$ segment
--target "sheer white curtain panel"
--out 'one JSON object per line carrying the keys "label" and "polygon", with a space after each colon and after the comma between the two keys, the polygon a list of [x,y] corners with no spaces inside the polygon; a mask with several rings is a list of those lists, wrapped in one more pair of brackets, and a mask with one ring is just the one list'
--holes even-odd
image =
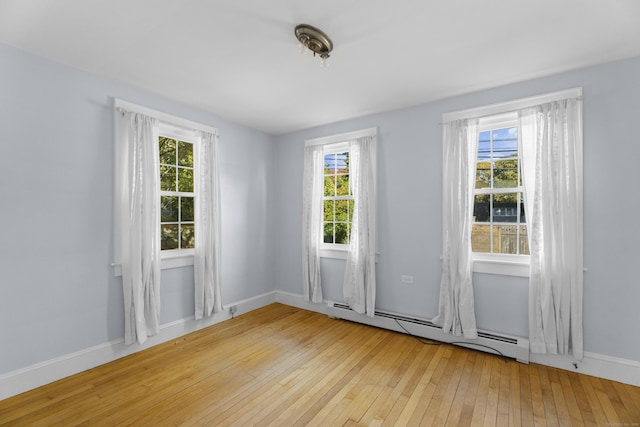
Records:
{"label": "sheer white curtain panel", "polygon": [[138,113],[126,112],[116,112],[116,169],[116,200],[117,242],[120,246],[125,312],[125,343],[130,344],[136,341],[141,344],[150,336],[157,334],[159,329],[160,297],[160,249],[159,226],[160,222],[158,123],[156,119]]}
{"label": "sheer white curtain panel", "polygon": [[354,208],[348,253],[346,262],[343,285],[343,296],[346,303],[356,312],[373,317],[375,309],[376,285],[375,259],[376,255],[376,174],[377,152],[377,137],[373,134],[355,139],[349,142],[350,154],[350,186],[354,200]]}
{"label": "sheer white curtain panel", "polygon": [[194,277],[195,281],[195,320],[210,316],[215,312],[222,311],[221,294],[221,236],[219,175],[217,157],[218,140],[217,135],[206,132],[200,132],[201,139],[197,156],[196,200]]}
{"label": "sheer white curtain panel", "polygon": [[310,145],[305,147],[304,154],[302,235],[303,267],[303,291],[305,300],[318,303],[323,301],[320,271],[320,233],[318,227],[322,223],[323,205],[324,162],[322,145]]}
{"label": "sheer white curtain panel", "polygon": [[432,321],[443,328],[444,332],[471,338],[477,338],[472,279],[471,221],[473,213],[473,192],[475,184],[475,176],[478,133],[477,120],[473,119],[452,121],[443,125],[443,259],[439,303],[439,313]]}
{"label": "sheer white curtain panel", "polygon": [[537,353],[566,354],[571,352],[577,361],[583,358],[583,330],[582,321],[583,299],[583,186],[582,100],[578,98],[552,102],[520,111],[520,146],[523,164],[523,180],[530,252],[529,320],[529,338],[531,351]]}

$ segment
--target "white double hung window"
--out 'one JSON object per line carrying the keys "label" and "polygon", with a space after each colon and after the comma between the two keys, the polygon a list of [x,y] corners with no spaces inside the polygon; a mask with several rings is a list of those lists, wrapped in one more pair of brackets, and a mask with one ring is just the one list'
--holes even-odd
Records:
{"label": "white double hung window", "polygon": [[524,192],[522,180],[521,159],[518,141],[518,121],[516,113],[493,116],[480,119],[478,125],[478,138],[475,168],[475,180],[471,237],[473,256],[478,267],[476,271],[496,272],[496,269],[487,267],[493,262],[512,266],[511,270],[526,276],[526,267],[529,261],[529,250],[527,236],[527,228],[524,204]]}

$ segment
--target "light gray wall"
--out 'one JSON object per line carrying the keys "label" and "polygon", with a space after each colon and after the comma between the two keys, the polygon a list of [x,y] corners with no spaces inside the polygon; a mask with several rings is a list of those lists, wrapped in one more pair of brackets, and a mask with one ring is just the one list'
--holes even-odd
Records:
{"label": "light gray wall", "polygon": [[[220,134],[220,154],[222,213],[222,296],[225,304],[272,291],[275,278],[275,259],[271,243],[274,239],[274,137],[143,91],[80,71],[0,45],[0,197],[0,374],[5,373],[123,337],[123,309],[121,279],[112,275],[112,204],[113,154],[111,97],[117,97],[155,109],[217,127]],[[161,322],[166,323],[193,315],[193,267],[163,270],[161,281]]]}
{"label": "light gray wall", "polygon": [[[377,308],[429,318],[436,315],[440,281],[442,169],[441,129],[439,124],[443,113],[581,86],[584,90],[585,250],[584,305],[585,351],[640,361],[640,284],[635,269],[640,261],[640,225],[636,213],[640,211],[640,198],[637,191],[640,142],[635,127],[640,117],[640,57],[518,84],[510,85],[396,111],[364,117],[284,135],[278,138],[277,157],[279,164],[277,177],[279,214],[276,225],[278,232],[277,289],[302,294],[301,244],[302,164],[304,140],[377,126],[379,131],[378,195],[379,229],[379,261],[377,265]],[[528,336],[527,304],[528,288],[526,279],[475,273],[474,282],[477,323],[480,328],[523,336]],[[322,259],[321,266],[324,296],[329,299],[342,301],[341,284],[345,261]],[[409,285],[400,282],[401,274],[413,275],[416,283]]]}
{"label": "light gray wall", "polygon": [[[585,87],[585,266],[585,350],[640,361],[640,287],[634,267],[640,259],[640,224],[633,214],[640,211],[636,172],[640,154],[640,141],[632,129],[640,114],[640,58],[600,66],[298,132],[277,138],[227,121],[222,118],[119,83],[113,82],[0,45],[0,197],[0,225],[0,375],[8,372],[113,340],[123,336],[122,282],[112,274],[112,117],[109,98],[116,97],[217,127],[221,133],[220,150],[223,238],[222,271],[224,304],[278,289],[301,294],[300,223],[302,196],[302,152],[305,139],[377,126],[379,130],[379,219],[378,308],[427,317],[436,315],[440,273],[441,223],[441,113],[579,86]],[[527,281],[520,278],[475,274],[477,322],[482,329],[527,336]],[[192,267],[162,271],[162,324],[190,316],[193,310]],[[322,260],[325,297],[341,301],[342,260]],[[401,273],[415,276],[414,285],[400,284]]]}

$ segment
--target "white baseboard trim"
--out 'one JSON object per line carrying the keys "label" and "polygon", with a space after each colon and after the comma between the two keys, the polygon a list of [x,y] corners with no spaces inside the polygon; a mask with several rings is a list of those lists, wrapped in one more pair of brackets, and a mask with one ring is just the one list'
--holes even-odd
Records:
{"label": "white baseboard trim", "polygon": [[627,359],[620,358],[589,352],[585,352],[582,362],[576,362],[571,355],[547,355],[530,353],[530,362],[535,363],[602,378],[636,386],[640,387],[640,362]]}
{"label": "white baseboard trim", "polygon": [[268,305],[276,301],[276,292],[272,292],[229,304],[221,311],[208,318],[196,321],[193,316],[162,325],[158,334],[147,339],[143,345],[135,344],[125,346],[123,338],[101,344],[4,374],[0,376],[0,401],[29,390],[45,385],[63,378],[98,366],[168,341],[173,340],[187,334],[227,320],[231,318],[228,307],[233,305],[237,307],[236,316]]}
{"label": "white baseboard trim", "polygon": [[[201,329],[230,319],[228,307],[234,304],[237,308],[236,316],[268,305],[275,302],[323,314],[328,314],[328,306],[326,302],[316,303],[305,301],[302,295],[279,291],[275,291],[226,305],[222,312],[215,313],[212,317],[196,321],[193,317],[182,319],[161,326],[159,334],[150,338],[142,345],[134,344],[127,346],[122,339],[112,341],[0,375],[0,400],[5,399],[63,378],[98,366]],[[640,362],[593,353],[585,352],[583,361],[579,363],[576,370],[572,356],[557,356],[530,354],[531,362],[612,380],[640,387]]]}
{"label": "white baseboard trim", "polygon": [[295,307],[324,314],[328,314],[328,305],[326,300],[321,303],[316,303],[305,301],[302,295],[281,291],[276,291],[275,298],[276,302]]}
{"label": "white baseboard trim", "polygon": [[[585,352],[583,360],[578,363],[577,370],[574,365],[574,360],[572,356],[564,356],[544,355],[529,353],[530,362],[585,374],[636,386],[640,386],[640,361],[636,361],[608,356],[595,353]],[[276,291],[276,301],[288,305],[325,314],[328,314],[327,306],[327,302],[321,303],[313,303],[305,301],[302,295],[289,293],[280,291]]]}

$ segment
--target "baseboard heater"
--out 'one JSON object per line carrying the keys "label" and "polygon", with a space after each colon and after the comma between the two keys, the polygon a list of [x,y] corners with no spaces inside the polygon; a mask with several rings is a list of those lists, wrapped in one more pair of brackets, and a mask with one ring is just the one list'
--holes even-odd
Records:
{"label": "baseboard heater", "polygon": [[483,331],[478,331],[478,339],[466,339],[462,337],[444,333],[441,328],[428,320],[394,313],[376,310],[373,318],[353,311],[348,305],[329,301],[327,313],[330,317],[352,321],[403,333],[407,333],[419,337],[462,346],[472,349],[479,350],[512,358],[523,363],[529,363],[529,342],[527,338],[511,336]]}

